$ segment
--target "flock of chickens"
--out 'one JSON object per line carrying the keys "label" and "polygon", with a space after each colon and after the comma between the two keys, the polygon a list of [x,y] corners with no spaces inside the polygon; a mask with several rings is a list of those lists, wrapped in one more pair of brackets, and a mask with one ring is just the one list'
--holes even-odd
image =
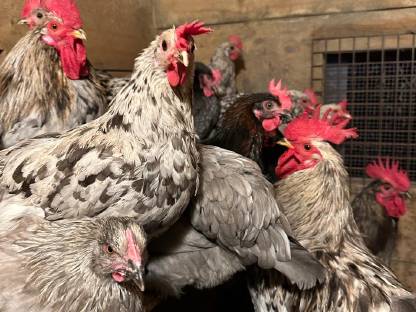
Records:
{"label": "flock of chickens", "polygon": [[209,65],[194,62],[194,37],[213,31],[197,21],[164,31],[137,57],[131,78],[115,78],[97,70],[88,62],[79,10],[73,0],[25,0],[21,21],[30,29],[8,54],[0,68],[0,118],[1,130],[0,173],[0,311],[63,311],[149,311],[168,297],[179,297],[187,288],[208,289],[223,284],[239,272],[245,271],[246,283],[255,311],[416,311],[416,297],[404,287],[388,267],[394,245],[398,219],[406,212],[405,197],[410,187],[409,178],[396,161],[379,159],[365,169],[372,181],[353,201],[350,197],[347,174],[341,157],[332,146],[357,137],[357,131],[347,126],[351,119],[346,104],[320,105],[314,93],[286,90],[280,82],[271,81],[268,93],[240,94],[236,90],[234,62],[241,56],[243,46],[239,36],[232,36],[218,48]]}

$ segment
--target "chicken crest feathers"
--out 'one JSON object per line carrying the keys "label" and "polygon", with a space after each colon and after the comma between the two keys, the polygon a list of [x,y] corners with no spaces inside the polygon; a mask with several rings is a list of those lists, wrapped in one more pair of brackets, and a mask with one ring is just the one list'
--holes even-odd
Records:
{"label": "chicken crest feathers", "polygon": [[388,183],[398,190],[402,192],[406,192],[409,190],[411,182],[406,171],[399,168],[399,162],[394,160],[379,158],[366,166],[366,174],[370,177],[374,179],[383,181]]}
{"label": "chicken crest feathers", "polygon": [[214,31],[210,28],[206,27],[204,27],[204,23],[197,20],[190,23],[187,23],[180,26],[175,29],[176,33],[177,41],[176,45],[178,49],[186,50],[188,47],[188,41],[190,37],[207,33]]}
{"label": "chicken crest feathers", "polygon": [[340,144],[349,138],[358,138],[357,128],[344,129],[350,120],[346,120],[337,124],[333,124],[328,116],[324,115],[321,119],[320,114],[320,107],[318,107],[311,116],[306,112],[292,121],[285,130],[284,134],[286,138],[292,141],[299,141],[303,139],[317,139],[335,144]]}
{"label": "chicken crest feathers", "polygon": [[292,101],[288,91],[287,88],[282,89],[282,82],[281,80],[276,84],[274,79],[270,81],[269,86],[269,92],[274,96],[279,99],[280,103],[281,103],[282,109],[289,110],[292,108]]}

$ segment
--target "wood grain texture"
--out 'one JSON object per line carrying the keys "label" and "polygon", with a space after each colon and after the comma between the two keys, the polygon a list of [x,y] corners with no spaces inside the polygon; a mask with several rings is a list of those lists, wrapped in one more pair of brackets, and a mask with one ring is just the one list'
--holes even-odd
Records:
{"label": "wood grain texture", "polygon": [[294,1],[282,0],[264,0],[260,1],[244,0],[213,1],[201,0],[155,0],[156,9],[158,13],[156,16],[156,23],[159,28],[167,28],[174,24],[187,22],[196,19],[202,20],[209,24],[223,24],[247,21],[282,18],[301,16],[308,16],[369,11],[378,11],[382,10],[416,6],[415,0],[363,0],[359,1],[339,0],[328,1],[316,0],[298,0]]}
{"label": "wood grain texture", "polygon": [[[84,29],[87,33],[87,38],[88,56],[93,65],[98,68],[115,69],[132,69],[135,58],[142,49],[146,47],[153,38],[156,33],[153,20],[153,6],[151,1],[145,0],[121,0],[117,1],[107,0],[102,0],[98,2],[93,0],[79,0],[78,3],[84,23]],[[6,50],[0,56],[0,60],[28,29],[24,26],[20,25],[16,25],[20,15],[20,11],[23,5],[24,0],[4,0],[0,2],[0,49]]]}

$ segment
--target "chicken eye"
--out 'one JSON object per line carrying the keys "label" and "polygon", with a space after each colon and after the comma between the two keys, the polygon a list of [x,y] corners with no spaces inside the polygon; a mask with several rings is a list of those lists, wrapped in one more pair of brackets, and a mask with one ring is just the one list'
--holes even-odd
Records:
{"label": "chicken eye", "polygon": [[273,108],[273,103],[271,102],[267,102],[266,104],[266,108],[269,109],[269,110]]}
{"label": "chicken eye", "polygon": [[167,43],[164,39],[162,42],[162,47],[163,51],[167,51]]}
{"label": "chicken eye", "polygon": [[231,46],[230,49],[232,51],[236,48],[233,46]]}
{"label": "chicken eye", "polygon": [[114,250],[111,245],[107,245],[107,244],[103,246],[103,249],[106,253],[111,254],[115,251]]}
{"label": "chicken eye", "polygon": [[310,146],[312,145],[306,144],[305,143],[304,148],[306,151],[310,151],[312,147]]}
{"label": "chicken eye", "polygon": [[40,12],[38,12],[36,16],[37,16],[38,19],[42,19],[43,18],[43,14]]}

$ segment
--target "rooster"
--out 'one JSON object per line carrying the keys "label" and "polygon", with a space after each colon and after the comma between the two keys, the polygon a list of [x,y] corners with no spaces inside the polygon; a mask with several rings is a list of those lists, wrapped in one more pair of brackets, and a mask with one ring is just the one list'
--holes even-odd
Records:
{"label": "rooster", "polygon": [[258,275],[253,277],[251,287],[252,297],[257,311],[402,311],[416,311],[416,298],[403,287],[391,271],[380,262],[366,247],[354,219],[349,199],[348,176],[340,156],[329,143],[339,144],[348,138],[355,138],[357,134],[355,129],[344,129],[348,121],[334,126],[329,119],[319,119],[319,110],[311,117],[305,114],[291,122],[283,133],[286,139],[283,143],[290,149],[280,157],[276,171],[281,180],[275,184],[276,197],[291,225],[295,236],[304,246],[316,256],[327,270],[325,282],[308,291],[300,291],[283,283],[279,276],[271,273],[264,274],[261,279]]}
{"label": "rooster", "polygon": [[[61,131],[72,128],[92,120],[103,113],[106,103],[103,89],[96,78],[93,69],[88,65],[84,43],[85,34],[81,28],[82,22],[76,9],[71,3],[64,1],[60,2],[49,1],[58,6],[53,12],[45,15],[44,11],[36,11],[28,16],[26,22],[34,27],[14,47],[6,57],[0,68],[0,104],[2,108],[0,114],[1,136],[1,147],[8,147],[24,139],[50,132]],[[41,17],[44,22],[41,26],[36,26],[32,20],[37,16]],[[29,9],[25,6],[22,14],[26,16]]]}
{"label": "rooster", "polygon": [[411,185],[408,175],[404,170],[399,170],[399,163],[396,161],[383,160],[379,159],[366,167],[366,172],[369,177],[373,179],[353,200],[352,205],[355,220],[362,234],[367,247],[387,264],[391,264],[391,258],[396,242],[399,218],[403,216],[407,210],[405,196],[407,195]]}
{"label": "rooster", "polygon": [[198,179],[198,154],[191,111],[192,81],[194,43],[192,36],[212,31],[197,21],[164,31],[137,59],[131,81],[119,92],[106,113],[92,122],[67,132],[40,137],[22,142],[0,153],[0,184],[4,192],[4,200],[13,200],[23,196],[23,201],[43,208],[49,220],[83,216],[116,215],[134,217],[152,234],[164,230],[178,219],[197,189]]}
{"label": "rooster", "polygon": [[114,218],[67,220],[52,222],[44,221],[43,212],[40,208],[15,205],[9,206],[1,206],[0,211],[0,264],[2,268],[0,275],[0,311],[5,312],[19,312],[28,311],[32,312],[57,311],[73,312],[84,311],[143,311],[143,277],[146,260],[146,237],[143,230],[133,220],[126,218]]}

